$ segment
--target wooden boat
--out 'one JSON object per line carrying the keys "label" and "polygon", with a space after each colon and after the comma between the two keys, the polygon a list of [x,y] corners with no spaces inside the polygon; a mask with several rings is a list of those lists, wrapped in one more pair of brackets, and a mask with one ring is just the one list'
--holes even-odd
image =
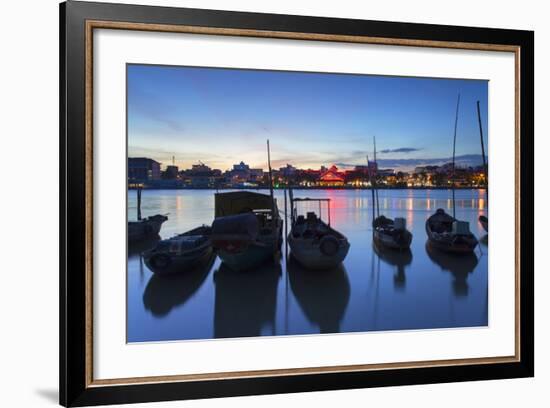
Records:
{"label": "wooden boat", "polygon": [[215,194],[215,219],[212,226],[212,239],[214,247],[218,250],[218,255],[227,266],[234,270],[250,270],[268,261],[273,260],[280,251],[282,243],[282,230],[283,222],[279,214],[275,197],[274,199],[270,157],[269,139],[267,145],[270,195],[253,192],[243,191],[220,193]]}
{"label": "wooden boat", "polygon": [[215,253],[211,251],[210,256],[197,263],[185,273],[175,274],[169,276],[157,274],[153,274],[146,286],[142,298],[145,308],[151,312],[154,316],[161,317],[168,315],[174,308],[184,305],[197,291],[202,285],[208,276],[216,258]]}
{"label": "wooden boat", "polygon": [[137,187],[137,221],[128,221],[127,235],[129,244],[133,244],[142,241],[147,241],[158,237],[161,228],[163,223],[169,219],[166,215],[154,215],[146,218],[142,218],[141,213],[141,195],[142,191],[141,187]]}
{"label": "wooden boat", "polygon": [[396,218],[393,220],[382,215],[376,218],[373,222],[373,239],[376,245],[391,249],[404,250],[409,249],[412,241],[412,233],[406,229],[406,220],[403,218]]}
{"label": "wooden boat", "polygon": [[488,217],[483,215],[480,215],[478,219],[478,220],[482,226],[485,231],[488,232]]}
{"label": "wooden boat", "polygon": [[[411,232],[406,229],[406,218],[398,218],[392,219],[380,214],[376,177],[375,170],[371,173],[371,168],[369,160],[367,155],[368,174],[371,184],[373,219],[372,225],[373,229],[373,242],[377,245],[383,247],[402,251],[409,248],[411,244],[413,236]],[[374,159],[376,164],[376,139],[373,137],[374,151]]]}
{"label": "wooden boat", "polygon": [[212,229],[208,226],[202,226],[159,242],[154,248],[143,253],[144,260],[148,268],[157,275],[169,275],[187,272],[200,263],[211,256],[213,251],[210,237]]}
{"label": "wooden boat", "polygon": [[452,173],[452,204],[453,216],[449,215],[442,209],[437,209],[435,214],[431,215],[426,221],[425,228],[428,236],[429,244],[432,248],[455,254],[464,254],[471,253],[478,244],[478,240],[470,231],[468,222],[457,220],[455,213],[455,188],[454,177],[457,128],[460,99],[460,93],[457,100],[456,113],[454,127]]}
{"label": "wooden boat", "polygon": [[127,230],[129,243],[132,243],[150,239],[158,236],[161,229],[163,223],[168,220],[168,216],[158,214],[134,221],[129,221]]}
{"label": "wooden boat", "polygon": [[473,251],[478,244],[478,240],[469,230],[469,222],[460,221],[448,214],[442,209],[438,209],[435,213],[427,219],[425,226],[429,241],[429,243],[433,248],[452,253],[469,253]]}
{"label": "wooden boat", "polygon": [[234,270],[248,270],[256,267],[272,259],[279,250],[282,243],[282,228],[283,222],[279,215],[276,202],[270,195],[246,191],[219,193],[215,195],[215,208],[216,217],[212,226],[212,240],[220,258],[227,266]]}
{"label": "wooden boat", "polygon": [[[346,237],[341,233],[332,228],[330,224],[330,199],[323,199],[301,198],[293,199],[291,189],[291,230],[288,236],[287,241],[290,248],[292,256],[304,267],[310,269],[327,269],[334,268],[343,262],[349,250],[350,245]],[[319,202],[319,208],[322,202],[327,202],[329,217],[327,224],[313,212],[307,212],[306,217],[297,214],[297,209],[294,205],[299,202]]]}

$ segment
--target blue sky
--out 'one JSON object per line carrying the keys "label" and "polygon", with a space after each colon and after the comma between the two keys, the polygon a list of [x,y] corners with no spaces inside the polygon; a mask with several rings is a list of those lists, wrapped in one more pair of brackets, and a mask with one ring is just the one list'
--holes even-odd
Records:
{"label": "blue sky", "polygon": [[266,139],[270,138],[273,168],[277,168],[287,163],[303,168],[318,168],[322,165],[336,164],[342,167],[366,163],[366,154],[372,155],[372,140],[376,136],[379,163],[405,169],[418,164],[443,162],[452,156],[452,141],[457,95],[461,94],[457,139],[457,155],[480,155],[480,142],[475,101],[480,100],[483,131],[487,143],[487,107],[488,85],[486,81],[270,71],[138,65],[128,65],[128,157],[146,156],[170,165],[173,155],[179,168],[188,168],[199,160],[213,167],[225,170],[242,160],[254,167],[267,168]]}

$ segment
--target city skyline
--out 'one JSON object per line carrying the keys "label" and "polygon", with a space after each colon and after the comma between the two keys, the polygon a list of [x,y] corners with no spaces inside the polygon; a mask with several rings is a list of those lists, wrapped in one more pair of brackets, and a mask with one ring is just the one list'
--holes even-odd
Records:
{"label": "city skyline", "polygon": [[311,73],[138,65],[128,65],[128,157],[150,157],[166,165],[171,165],[173,155],[179,168],[189,168],[200,160],[213,168],[228,169],[242,160],[255,168],[267,168],[266,139],[270,139],[273,168],[283,167],[288,163],[300,168],[317,168],[334,164],[343,169],[365,164],[367,153],[372,161],[372,139],[377,136],[377,160],[381,165],[405,171],[420,165],[442,164],[452,157],[452,141],[457,94],[461,93],[456,152],[457,156],[479,157],[474,166],[481,163],[479,132],[475,103],[480,101],[485,138],[487,134],[487,103],[488,85],[486,81],[470,80],[392,77],[342,74]]}

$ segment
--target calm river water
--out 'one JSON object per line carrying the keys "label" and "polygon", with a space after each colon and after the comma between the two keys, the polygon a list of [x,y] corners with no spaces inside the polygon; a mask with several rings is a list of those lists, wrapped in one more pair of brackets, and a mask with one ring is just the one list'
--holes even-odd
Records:
{"label": "calm river water", "polygon": [[[409,228],[414,235],[410,254],[381,253],[373,247],[371,237],[372,203],[370,190],[294,190],[294,197],[327,197],[331,199],[331,225],[348,237],[352,247],[341,268],[327,271],[306,271],[285,256],[284,246],[281,260],[256,271],[235,273],[221,265],[219,258],[213,258],[211,264],[201,270],[171,278],[158,278],[146,267],[139,253],[147,248],[147,244],[129,248],[127,280],[128,321],[127,332],[128,341],[133,342],[346,332],[486,326],[488,318],[488,259],[487,236],[477,221],[478,216],[486,213],[486,193],[481,190],[456,190],[456,218],[469,221],[471,230],[481,241],[473,256],[455,257],[427,250],[426,245],[425,221],[438,207],[452,212],[451,190],[379,190],[380,212],[391,217],[405,217]],[[162,226],[161,237],[167,238],[202,224],[211,224],[214,213],[214,190],[144,190],[142,198],[142,216],[168,213],[169,220]],[[136,192],[129,191],[128,213],[130,221],[136,218]],[[284,192],[277,189],[276,195],[280,211],[284,211]],[[326,221],[326,208],[322,216]],[[311,209],[319,209],[315,203]]]}

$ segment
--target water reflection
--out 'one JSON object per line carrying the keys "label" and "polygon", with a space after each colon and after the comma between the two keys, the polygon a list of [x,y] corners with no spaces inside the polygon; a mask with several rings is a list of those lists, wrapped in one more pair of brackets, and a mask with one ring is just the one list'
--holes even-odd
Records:
{"label": "water reflection", "polygon": [[275,317],[278,285],[281,274],[281,266],[279,262],[272,262],[264,265],[252,271],[234,271],[222,263],[219,269],[214,274],[215,296],[214,319],[214,337],[216,338],[262,336],[262,329],[266,328],[271,330],[267,334],[275,335]]}
{"label": "water reflection", "polygon": [[[463,208],[457,205],[457,217],[469,222],[473,233],[480,238],[480,249],[484,255],[452,257],[425,249],[425,221],[436,208],[445,208],[452,193],[448,190],[387,190],[379,191],[381,207],[385,201],[389,207],[384,213],[391,217],[405,217],[414,237],[410,253],[382,252],[372,246],[372,199],[370,190],[309,190],[302,194],[315,198],[331,198],[331,217],[333,225],[348,237],[352,245],[341,269],[321,273],[305,271],[292,262],[287,262],[284,254],[281,263],[268,265],[261,269],[240,274],[227,270],[217,258],[202,271],[160,280],[149,270],[139,255],[156,241],[141,243],[128,248],[127,299],[127,337],[129,342],[210,339],[216,337],[233,337],[312,334],[322,332],[349,332],[487,326],[488,251],[485,233],[478,221],[480,207],[487,207],[486,196],[475,190],[456,190],[457,203],[463,202]],[[169,212],[169,220],[164,223],[160,235],[164,239],[212,221],[214,210],[214,192],[210,190],[144,190],[143,216]],[[136,196],[129,194],[129,214],[135,214]],[[282,190],[276,190],[275,195],[282,210],[284,199]],[[328,218],[325,210],[322,218]]]}
{"label": "water reflection", "polygon": [[319,326],[320,333],[335,333],[340,332],[340,323],[343,317],[350,298],[350,285],[345,267],[341,265],[334,269],[313,271],[305,269],[298,264],[292,257],[287,264],[287,269],[289,277],[290,287],[299,305],[309,321],[314,324]]}
{"label": "water reflection", "polygon": [[451,272],[454,279],[452,285],[454,293],[456,297],[463,297],[468,295],[469,290],[468,279],[468,275],[474,271],[478,263],[478,258],[474,252],[459,255],[446,253],[433,248],[427,240],[426,245],[426,250],[430,259],[439,266],[442,270]]}
{"label": "water reflection", "polygon": [[192,270],[184,271],[180,274],[161,276],[153,274],[148,283],[143,294],[143,303],[146,309],[150,311],[155,317],[162,317],[167,315],[174,308],[182,305],[199,289],[206,278],[215,260],[215,254],[213,254],[200,264],[196,265]]}
{"label": "water reflection", "polygon": [[413,257],[411,250],[409,249],[402,251],[397,251],[380,247],[373,243],[372,247],[380,259],[387,264],[396,268],[396,271],[393,278],[394,289],[399,290],[403,290],[406,285],[406,280],[405,267],[412,263]]}

